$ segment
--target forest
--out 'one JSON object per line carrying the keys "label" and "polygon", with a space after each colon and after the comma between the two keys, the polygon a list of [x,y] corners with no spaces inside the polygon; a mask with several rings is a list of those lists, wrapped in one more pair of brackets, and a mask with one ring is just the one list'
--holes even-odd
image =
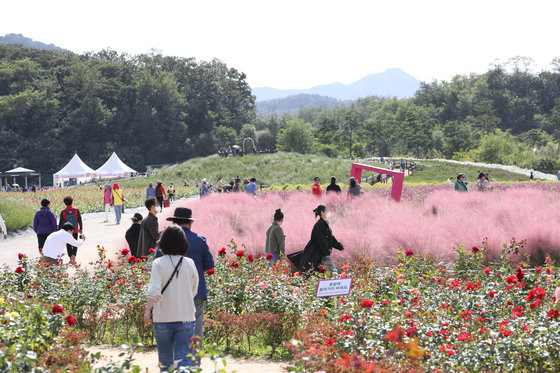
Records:
{"label": "forest", "polygon": [[294,114],[258,114],[246,75],[218,60],[206,62],[194,59],[165,56],[155,53],[132,56],[108,50],[80,55],[65,51],[38,50],[15,45],[0,45],[0,170],[4,171],[16,166],[35,169],[47,175],[57,171],[77,152],[87,164],[94,168],[99,167],[114,150],[131,167],[141,171],[149,164],[173,163],[212,154],[247,137],[255,138],[258,147],[339,157],[391,156],[438,157],[518,165],[542,170],[558,169],[560,130],[560,58],[553,60],[550,71],[532,72],[530,59],[519,57],[502,64],[493,64],[485,74],[458,75],[449,81],[423,82],[413,98],[367,97],[344,105],[303,108]]}
{"label": "forest", "polygon": [[147,164],[175,163],[192,157],[212,154],[216,149],[215,143],[224,129],[234,133],[255,119],[254,99],[244,74],[217,60],[205,62],[189,58],[165,57],[158,54],[146,54],[131,56],[107,50],[92,54],[79,55],[69,52],[42,50],[15,45],[0,45],[0,170],[4,171],[19,166],[35,169],[47,175],[57,171],[77,152],[90,167],[96,168],[103,164],[114,150],[129,166],[142,171]]}

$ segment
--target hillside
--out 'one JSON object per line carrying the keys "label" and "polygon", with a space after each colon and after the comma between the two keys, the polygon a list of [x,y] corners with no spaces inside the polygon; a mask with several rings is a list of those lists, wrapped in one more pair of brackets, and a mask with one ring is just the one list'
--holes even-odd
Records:
{"label": "hillside", "polygon": [[[214,186],[219,176],[223,178],[226,183],[232,178],[238,176],[242,179],[255,177],[258,183],[264,183],[278,186],[288,184],[294,185],[299,184],[311,186],[314,176],[319,176],[323,185],[329,184],[331,176],[336,176],[340,184],[344,184],[348,182],[352,161],[341,158],[332,158],[317,155],[279,152],[274,154],[228,158],[221,157],[214,155],[208,157],[192,159],[183,163],[162,169],[157,175],[148,179],[140,178],[133,180],[123,180],[121,184],[125,186],[143,187],[159,178],[167,185],[172,182],[176,185],[182,185],[185,180],[191,186],[205,178]],[[445,183],[448,178],[462,172],[466,172],[471,181],[476,179],[476,174],[480,167],[449,164],[443,164],[439,162],[422,162],[423,166],[412,176],[405,178],[405,184],[409,183],[416,184],[421,183],[440,184]],[[502,170],[493,170],[490,177],[501,182],[528,180],[525,176]],[[386,165],[370,162],[364,163],[386,167]],[[372,172],[364,172],[363,176],[371,176]]]}
{"label": "hillside", "polygon": [[253,89],[253,93],[256,97],[257,101],[264,101],[302,94],[313,94],[335,98],[341,100],[354,100],[369,96],[375,96],[405,98],[412,97],[420,85],[420,81],[398,68],[393,68],[382,72],[369,75],[353,83],[347,85],[339,83],[335,83],[317,86],[307,89],[296,90],[298,89],[283,90],[267,87],[258,87]]}
{"label": "hillside", "polygon": [[294,115],[298,114],[301,108],[322,107],[333,107],[341,105],[346,105],[347,102],[333,98],[324,96],[307,94],[298,94],[300,95],[291,96],[284,98],[256,102],[256,109],[258,113],[265,114],[275,113],[280,114],[289,114]]}
{"label": "hillside", "polygon": [[48,44],[38,41],[34,41],[33,39],[26,37],[21,34],[17,34],[11,33],[4,36],[0,36],[0,44],[20,44],[26,46],[24,47],[46,50],[51,50],[66,51],[66,50],[53,44]]}

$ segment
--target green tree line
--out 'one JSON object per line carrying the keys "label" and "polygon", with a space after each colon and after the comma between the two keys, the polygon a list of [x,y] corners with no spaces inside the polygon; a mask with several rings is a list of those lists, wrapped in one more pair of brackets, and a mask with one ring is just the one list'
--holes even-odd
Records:
{"label": "green tree line", "polygon": [[0,45],[0,170],[4,171],[18,165],[38,170],[47,175],[57,171],[77,152],[87,164],[94,168],[100,166],[114,151],[133,168],[142,170],[146,164],[169,163],[214,153],[221,142],[224,133],[238,133],[244,124],[254,122],[254,99],[244,74],[218,60],[204,62],[189,58],[166,57],[158,54],[127,55],[108,50],[80,55],[69,52],[33,49],[15,45]]}
{"label": "green tree line", "polygon": [[439,157],[509,164],[552,170],[559,167],[558,160],[560,133],[560,59],[553,60],[553,70],[533,73],[527,68],[528,62],[526,58],[515,58],[503,65],[494,65],[485,74],[457,75],[450,81],[422,83],[415,96],[409,99],[370,97],[358,100],[347,106],[304,108],[296,115],[273,115],[257,118],[256,133],[268,129],[270,133],[277,134],[277,146],[283,150],[325,154],[329,156],[393,156],[406,155],[420,157]]}
{"label": "green tree line", "polygon": [[57,171],[77,152],[92,167],[98,167],[115,151],[132,167],[142,171],[147,164],[177,162],[214,153],[249,137],[255,139],[258,148],[322,154],[332,157],[398,156],[439,157],[510,164],[541,169],[557,169],[560,137],[560,59],[554,59],[551,71],[532,72],[528,67],[530,61],[524,58],[514,58],[506,64],[492,66],[485,74],[457,75],[450,81],[423,82],[413,98],[406,99],[367,97],[345,105],[304,108],[292,115],[256,115],[254,96],[244,74],[218,60],[207,62],[152,53],[132,56],[108,50],[80,55],[69,52],[31,49],[15,45],[0,45],[0,171],[20,166],[36,169],[47,175]]}

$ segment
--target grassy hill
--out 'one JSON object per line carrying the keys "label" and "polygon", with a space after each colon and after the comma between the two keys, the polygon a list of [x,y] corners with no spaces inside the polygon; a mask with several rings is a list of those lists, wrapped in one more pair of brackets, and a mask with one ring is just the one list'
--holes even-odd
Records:
{"label": "grassy hill", "polygon": [[[331,158],[316,155],[280,152],[275,154],[226,158],[215,155],[203,158],[192,159],[180,164],[164,168],[155,176],[148,178],[139,178],[122,182],[122,186],[141,187],[160,178],[166,186],[172,181],[175,185],[182,185],[185,180],[190,186],[206,177],[214,186],[217,178],[222,177],[227,183],[232,178],[238,176],[242,179],[254,177],[260,182],[272,185],[298,184],[311,185],[315,176],[320,176],[322,184],[328,184],[331,176],[336,176],[340,183],[345,184],[349,177],[352,161],[339,158]],[[405,183],[410,185],[426,183],[431,184],[438,184],[445,183],[450,176],[456,177],[458,173],[465,172],[471,181],[476,180],[476,175],[479,168],[470,166],[463,166],[434,162],[422,162],[422,166],[412,175],[405,178]],[[501,170],[492,170],[489,177],[502,182],[527,180],[525,176]],[[377,163],[365,162],[382,167],[387,167]],[[363,176],[371,175],[371,172],[364,172]]]}

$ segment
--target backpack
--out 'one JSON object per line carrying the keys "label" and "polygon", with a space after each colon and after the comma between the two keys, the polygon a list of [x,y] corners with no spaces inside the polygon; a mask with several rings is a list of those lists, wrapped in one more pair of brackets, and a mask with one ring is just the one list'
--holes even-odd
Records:
{"label": "backpack", "polygon": [[78,229],[78,225],[76,209],[68,210],[64,209],[66,210],[63,210],[63,214],[65,222],[69,223],[73,225],[74,229]]}

